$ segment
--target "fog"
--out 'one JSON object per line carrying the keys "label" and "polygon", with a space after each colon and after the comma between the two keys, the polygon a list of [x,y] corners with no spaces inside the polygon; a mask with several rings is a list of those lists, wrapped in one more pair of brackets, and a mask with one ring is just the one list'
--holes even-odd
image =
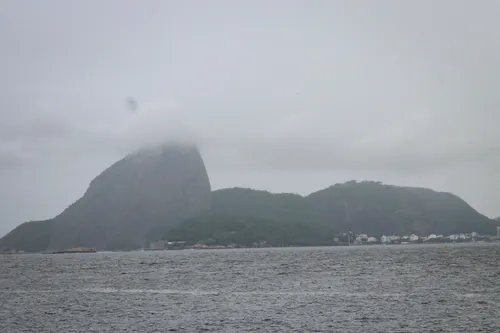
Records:
{"label": "fog", "polygon": [[[500,95],[500,24],[497,19],[500,7],[497,1],[365,1],[129,1],[25,1],[5,0],[0,3],[0,168],[0,236],[25,220],[51,218],[82,195],[91,179],[113,162],[140,147],[175,140],[195,142],[200,148],[214,189],[239,186],[282,192],[308,193],[349,179],[376,180],[398,185],[424,186],[457,194],[482,213],[492,217],[500,215],[500,135],[498,130]],[[136,107],[131,109],[128,99],[136,101]]]}

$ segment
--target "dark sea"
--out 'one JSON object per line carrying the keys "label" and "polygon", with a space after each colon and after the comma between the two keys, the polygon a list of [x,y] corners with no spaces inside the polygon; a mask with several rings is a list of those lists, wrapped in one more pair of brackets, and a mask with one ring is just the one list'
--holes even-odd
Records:
{"label": "dark sea", "polygon": [[364,246],[356,247],[199,250],[80,254],[38,255],[0,255],[0,333],[36,332],[346,332],[500,332],[500,244],[448,245],[449,252],[445,253],[445,245],[421,246]]}

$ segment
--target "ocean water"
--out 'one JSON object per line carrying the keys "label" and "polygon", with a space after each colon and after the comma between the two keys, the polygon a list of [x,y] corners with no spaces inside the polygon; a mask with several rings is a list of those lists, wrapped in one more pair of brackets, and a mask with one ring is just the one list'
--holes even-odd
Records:
{"label": "ocean water", "polygon": [[42,255],[16,255],[0,256],[0,333],[33,332],[328,332],[500,332],[500,246],[496,244],[483,245],[448,245],[449,251],[445,252],[444,245],[424,246],[392,246],[214,250]]}

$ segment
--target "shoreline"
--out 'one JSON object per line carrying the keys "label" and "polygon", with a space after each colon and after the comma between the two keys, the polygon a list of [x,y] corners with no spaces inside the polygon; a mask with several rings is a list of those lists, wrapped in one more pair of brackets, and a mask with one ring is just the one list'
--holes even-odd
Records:
{"label": "shoreline", "polygon": [[12,255],[35,254],[51,255],[60,254],[78,254],[101,253],[111,253],[134,252],[162,252],[181,251],[224,250],[231,250],[268,249],[276,249],[299,248],[350,248],[373,247],[400,247],[410,246],[414,247],[423,246],[437,246],[442,245],[446,246],[463,245],[487,245],[500,244],[500,240],[496,239],[496,240],[485,241],[451,242],[401,243],[397,243],[353,244],[326,245],[284,246],[271,246],[253,247],[249,246],[231,247],[216,246],[210,247],[190,247],[171,249],[145,249],[123,250],[110,250],[76,251],[70,250],[66,251],[36,252],[0,252],[0,255]]}

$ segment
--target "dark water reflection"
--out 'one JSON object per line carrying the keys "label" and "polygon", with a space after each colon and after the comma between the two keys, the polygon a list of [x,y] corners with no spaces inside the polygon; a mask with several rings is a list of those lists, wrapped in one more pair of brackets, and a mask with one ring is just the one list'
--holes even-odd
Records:
{"label": "dark water reflection", "polygon": [[451,246],[446,254],[443,245],[429,246],[358,247],[192,251],[0,256],[0,332],[244,332],[500,332],[500,246],[494,245],[471,245]]}

